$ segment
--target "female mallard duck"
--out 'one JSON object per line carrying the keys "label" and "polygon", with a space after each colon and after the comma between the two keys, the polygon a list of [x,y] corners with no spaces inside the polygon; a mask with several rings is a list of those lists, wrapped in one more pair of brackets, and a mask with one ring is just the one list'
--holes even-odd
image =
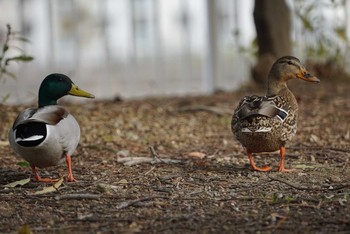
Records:
{"label": "female mallard duck", "polygon": [[233,115],[231,124],[232,132],[240,143],[246,148],[252,169],[260,171],[270,171],[272,168],[268,166],[260,168],[256,166],[253,160],[252,153],[280,151],[280,165],[278,171],[290,171],[284,168],[285,147],[285,143],[295,135],[297,128],[297,117],[298,107],[297,102],[294,96],[285,83],[291,79],[296,78],[311,82],[320,82],[318,78],[309,74],[305,67],[300,62],[297,58],[290,56],[286,56],[280,58],[273,64],[268,76],[268,88],[266,96],[250,96],[246,97],[240,102]]}
{"label": "female mallard duck", "polygon": [[41,84],[39,91],[38,108],[29,108],[21,112],[18,116],[10,130],[9,137],[10,144],[16,154],[28,161],[35,176],[36,180],[44,182],[52,182],[58,180],[47,178],[41,178],[37,171],[36,167],[43,168],[51,166],[55,166],[66,160],[68,168],[68,176],[67,181],[71,182],[75,181],[72,173],[71,162],[71,156],[75,150],[80,140],[80,129],[79,125],[73,116],[64,108],[57,104],[58,99],[66,95],[81,96],[81,97],[94,98],[94,95],[80,89],[72,82],[70,78],[62,74],[51,74],[46,77]]}

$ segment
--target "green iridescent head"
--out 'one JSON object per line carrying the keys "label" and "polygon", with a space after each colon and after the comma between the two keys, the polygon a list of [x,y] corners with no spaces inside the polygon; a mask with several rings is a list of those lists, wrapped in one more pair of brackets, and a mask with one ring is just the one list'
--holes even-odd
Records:
{"label": "green iridescent head", "polygon": [[50,105],[57,105],[57,100],[66,95],[70,95],[91,98],[95,96],[83,90],[79,89],[79,87],[73,83],[71,79],[67,76],[62,74],[54,73],[47,76],[43,81],[40,86],[39,91],[39,97],[38,101],[39,107],[42,107]]}

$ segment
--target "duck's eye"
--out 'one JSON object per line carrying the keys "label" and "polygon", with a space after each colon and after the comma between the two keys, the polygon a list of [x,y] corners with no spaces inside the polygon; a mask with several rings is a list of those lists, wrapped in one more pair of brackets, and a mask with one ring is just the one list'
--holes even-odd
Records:
{"label": "duck's eye", "polygon": [[294,64],[290,61],[286,62],[290,65]]}

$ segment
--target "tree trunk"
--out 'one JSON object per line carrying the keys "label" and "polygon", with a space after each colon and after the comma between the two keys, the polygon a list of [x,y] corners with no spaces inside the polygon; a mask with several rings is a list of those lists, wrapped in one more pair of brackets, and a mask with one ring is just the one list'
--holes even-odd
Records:
{"label": "tree trunk", "polygon": [[291,17],[290,10],[284,0],[255,0],[255,5],[253,14],[257,35],[257,41],[259,49],[258,52],[258,60],[252,71],[254,80],[259,83],[266,83],[267,75],[274,60],[282,56],[291,54]]}

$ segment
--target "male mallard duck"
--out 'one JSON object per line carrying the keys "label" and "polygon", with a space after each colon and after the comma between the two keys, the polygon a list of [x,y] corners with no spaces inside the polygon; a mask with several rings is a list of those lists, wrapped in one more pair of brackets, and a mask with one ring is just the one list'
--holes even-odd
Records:
{"label": "male mallard duck", "polygon": [[36,180],[44,182],[52,182],[57,180],[46,178],[41,178],[36,167],[43,168],[60,164],[65,158],[68,168],[68,176],[67,181],[71,182],[75,180],[72,173],[71,160],[71,156],[75,150],[80,140],[80,129],[79,125],[73,116],[64,108],[57,104],[58,99],[66,95],[81,96],[81,97],[94,98],[94,95],[82,90],[72,82],[70,78],[62,74],[51,74],[46,77],[41,84],[39,91],[38,108],[29,108],[21,112],[18,116],[9,132],[9,138],[10,144],[16,154],[28,161],[35,176]]}
{"label": "male mallard duck", "polygon": [[286,56],[280,58],[273,64],[268,76],[268,87],[266,96],[248,96],[241,100],[233,115],[231,124],[232,132],[240,143],[246,148],[252,169],[260,171],[270,171],[272,168],[268,166],[260,168],[256,166],[253,160],[252,153],[280,151],[280,165],[278,171],[290,171],[284,168],[285,147],[285,143],[295,135],[297,128],[297,123],[298,105],[294,96],[285,83],[290,79],[297,78],[311,82],[320,82],[318,78],[309,74],[305,67],[300,62],[298,59],[292,56]]}

